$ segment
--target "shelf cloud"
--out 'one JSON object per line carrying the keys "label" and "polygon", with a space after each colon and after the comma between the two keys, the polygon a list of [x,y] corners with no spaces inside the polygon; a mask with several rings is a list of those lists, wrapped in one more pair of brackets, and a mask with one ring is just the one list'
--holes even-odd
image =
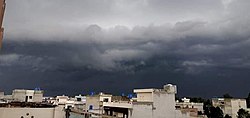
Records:
{"label": "shelf cloud", "polygon": [[[76,0],[72,1],[62,0],[31,0],[11,0],[7,2],[7,7],[4,24],[5,30],[5,37],[3,49],[0,58],[0,80],[4,82],[16,81],[10,86],[4,86],[2,82],[0,84],[4,89],[9,90],[16,86],[19,87],[31,87],[40,86],[52,92],[47,94],[58,94],[63,91],[73,94],[73,90],[85,89],[90,92],[90,87],[98,91],[102,85],[102,90],[106,90],[111,92],[128,91],[134,87],[156,87],[167,82],[178,83],[183,91],[187,88],[198,91],[194,93],[186,91],[179,94],[186,95],[197,95],[210,96],[214,94],[222,94],[230,89],[235,96],[242,96],[244,93],[239,93],[233,90],[242,89],[246,92],[250,90],[246,84],[248,80],[250,65],[249,56],[250,34],[250,16],[248,12],[250,8],[250,1],[244,0],[174,0]],[[197,90],[196,84],[200,84],[206,87],[203,91]],[[75,85],[72,90],[63,89],[70,83]],[[227,87],[234,85],[236,81],[245,81],[245,83],[239,82],[235,84],[242,84],[242,86]],[[213,93],[220,84],[220,89],[217,93]],[[227,81],[229,85],[221,85],[223,81]],[[218,81],[218,85],[213,85],[214,81]],[[21,81],[25,82],[20,85],[16,84]],[[124,85],[116,86],[122,81]],[[80,85],[84,85],[83,89]],[[113,89],[119,87],[119,89]]]}

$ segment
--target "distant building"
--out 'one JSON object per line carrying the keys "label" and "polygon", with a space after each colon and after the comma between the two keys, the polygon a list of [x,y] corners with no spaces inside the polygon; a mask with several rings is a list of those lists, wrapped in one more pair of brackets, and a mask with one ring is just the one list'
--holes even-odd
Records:
{"label": "distant building", "polygon": [[226,98],[213,98],[212,101],[213,106],[218,107],[220,107],[222,110],[225,116],[227,113],[230,116],[232,116],[232,118],[237,118],[237,114],[238,110],[242,108],[243,109],[247,109],[246,100],[244,99],[227,98]]}
{"label": "distant building", "polygon": [[0,118],[65,118],[65,112],[63,107],[59,107],[55,106],[47,105],[39,103],[20,102],[14,102],[12,103],[0,103]]}
{"label": "distant building", "polygon": [[133,106],[132,102],[128,97],[124,96],[112,96],[111,102],[105,102],[103,103],[104,109],[104,115],[111,116],[113,116],[121,118],[130,118],[132,111]]}
{"label": "distant building", "polygon": [[65,105],[69,99],[69,97],[64,95],[60,96],[57,96],[56,99],[56,104],[59,105]]}
{"label": "distant building", "polygon": [[103,114],[104,111],[102,110],[104,109],[103,104],[106,102],[111,102],[112,95],[101,93],[97,95],[90,95],[86,96],[86,106],[85,110],[89,112],[89,113],[98,114],[100,115]]}
{"label": "distant building", "polygon": [[43,98],[43,91],[39,89],[34,90],[16,89],[12,91],[12,95],[4,95],[2,91],[1,93],[2,99],[0,99],[0,118],[66,118],[65,115],[65,111],[64,107],[60,106],[58,106],[48,103],[44,103]]}
{"label": "distant building", "polygon": [[200,114],[198,113],[201,113],[202,115],[203,111],[203,103],[196,103],[190,102],[190,99],[184,98],[181,100],[184,102],[181,102],[177,101],[176,104],[176,109],[178,109],[183,113],[188,113],[190,114],[190,118],[191,117],[197,118]]}
{"label": "distant building", "polygon": [[[101,115],[102,113],[106,117],[110,116],[114,117],[125,118],[189,118],[189,112],[181,112],[181,110],[178,110],[174,107],[176,106],[175,99],[175,95],[177,92],[177,88],[175,85],[167,84],[169,85],[165,85],[163,89],[135,89],[134,92],[137,96],[136,98],[130,99],[132,100],[122,98],[122,96],[114,98],[115,99],[108,100],[101,102],[100,101],[100,95],[91,97],[87,97],[87,99],[86,106],[90,106],[89,111],[90,109],[94,110],[98,110]],[[91,107],[88,100],[93,101],[99,101],[99,102],[95,102],[96,104],[92,106]],[[97,105],[97,109],[95,109],[96,107]],[[110,95],[109,98],[110,99]]]}
{"label": "distant building", "polygon": [[74,108],[77,109],[81,110],[85,110],[86,106],[85,107],[86,103],[86,96],[78,95],[79,96],[75,96],[74,101]]}
{"label": "distant building", "polygon": [[169,84],[165,85],[163,89],[136,89],[135,88],[134,93],[138,94],[135,102],[133,102],[133,112],[132,110],[131,118],[185,118],[189,117],[189,114],[182,114],[180,110],[176,110],[175,105],[176,105],[175,100],[175,95],[177,92],[177,87],[174,85]]}
{"label": "distant building", "polygon": [[29,90],[19,89],[15,89],[14,91],[13,89],[12,96],[12,97],[14,101],[25,102],[42,102],[43,100],[43,91],[41,90]]}
{"label": "distant building", "polygon": [[3,99],[4,97],[4,92],[0,91],[0,99]]}

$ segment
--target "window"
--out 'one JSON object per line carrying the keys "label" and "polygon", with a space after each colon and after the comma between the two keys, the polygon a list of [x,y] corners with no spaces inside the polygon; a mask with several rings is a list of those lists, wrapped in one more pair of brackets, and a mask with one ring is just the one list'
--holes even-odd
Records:
{"label": "window", "polygon": [[29,96],[29,99],[32,99],[32,96]]}
{"label": "window", "polygon": [[110,100],[108,98],[104,98],[103,101],[104,102],[108,102]]}
{"label": "window", "polygon": [[81,101],[81,98],[77,98],[77,101]]}
{"label": "window", "polygon": [[90,105],[89,108],[89,110],[93,110],[93,105]]}

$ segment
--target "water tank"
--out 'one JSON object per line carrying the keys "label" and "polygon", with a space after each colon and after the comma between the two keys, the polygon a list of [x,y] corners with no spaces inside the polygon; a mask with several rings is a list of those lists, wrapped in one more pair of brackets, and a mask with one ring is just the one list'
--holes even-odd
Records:
{"label": "water tank", "polygon": [[168,84],[166,85],[164,85],[164,89],[167,93],[172,94],[176,94],[177,93],[177,89],[176,85]]}

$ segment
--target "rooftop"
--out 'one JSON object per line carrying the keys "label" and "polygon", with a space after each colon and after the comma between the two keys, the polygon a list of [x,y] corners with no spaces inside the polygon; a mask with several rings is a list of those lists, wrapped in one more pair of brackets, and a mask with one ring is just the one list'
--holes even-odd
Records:
{"label": "rooftop", "polygon": [[10,103],[0,103],[0,107],[13,108],[54,108],[55,106],[51,104],[37,103],[23,102],[12,102]]}

